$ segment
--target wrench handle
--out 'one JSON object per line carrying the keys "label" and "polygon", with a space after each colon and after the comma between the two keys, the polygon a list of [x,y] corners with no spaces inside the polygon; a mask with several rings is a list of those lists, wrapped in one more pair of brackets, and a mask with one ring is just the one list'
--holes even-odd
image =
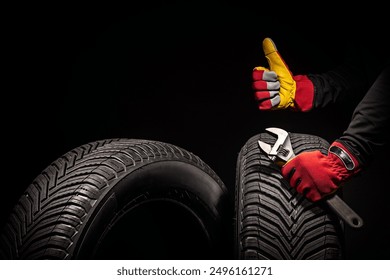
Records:
{"label": "wrench handle", "polygon": [[326,202],[331,209],[344,221],[351,227],[354,228],[359,228],[363,226],[363,219],[350,208],[349,205],[344,202],[337,194],[333,196],[325,199]]}

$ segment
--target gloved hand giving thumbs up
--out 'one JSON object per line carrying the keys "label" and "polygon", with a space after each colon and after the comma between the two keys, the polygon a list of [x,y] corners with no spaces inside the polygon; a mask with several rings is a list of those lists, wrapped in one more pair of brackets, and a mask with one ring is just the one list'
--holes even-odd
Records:
{"label": "gloved hand giving thumbs up", "polygon": [[260,66],[254,68],[252,78],[253,76],[253,88],[255,91],[255,97],[258,102],[258,106],[260,110],[267,110],[290,109],[304,112],[309,111],[313,108],[314,94],[314,87],[312,81],[305,75],[293,75],[279,53],[273,41],[269,38],[265,38],[263,41],[263,50],[269,65],[269,68]]}

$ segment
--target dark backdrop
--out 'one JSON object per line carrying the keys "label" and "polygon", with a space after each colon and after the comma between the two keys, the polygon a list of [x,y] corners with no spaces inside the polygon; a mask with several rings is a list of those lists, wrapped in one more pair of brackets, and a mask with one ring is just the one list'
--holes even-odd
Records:
{"label": "dark backdrop", "polygon": [[[82,6],[35,6],[19,8],[9,21],[10,39],[5,42],[9,64],[6,80],[11,86],[3,92],[3,119],[4,179],[0,207],[2,225],[22,192],[42,170],[57,158],[71,149],[91,141],[120,137],[156,140],[172,143],[193,152],[206,162],[221,178],[231,191],[234,187],[236,158],[241,148],[251,136],[263,132],[266,127],[275,126],[294,132],[318,135],[330,142],[340,136],[347,126],[357,101],[346,102],[313,112],[303,114],[287,112],[260,112],[255,104],[251,87],[251,73],[254,66],[266,65],[261,46],[262,40],[267,36],[272,38],[294,74],[326,71],[337,65],[344,56],[343,42],[354,36],[364,45],[367,38],[363,31],[367,29],[380,35],[381,22],[362,20],[359,16],[346,20],[342,12],[298,16],[294,14],[282,17],[263,5],[234,5],[226,3],[206,4],[175,4],[163,2],[155,4],[148,3],[131,7]],[[344,199],[365,220],[365,227],[359,231],[347,229],[347,257],[351,259],[390,259],[390,239],[387,167],[388,144],[366,172],[344,189]]]}

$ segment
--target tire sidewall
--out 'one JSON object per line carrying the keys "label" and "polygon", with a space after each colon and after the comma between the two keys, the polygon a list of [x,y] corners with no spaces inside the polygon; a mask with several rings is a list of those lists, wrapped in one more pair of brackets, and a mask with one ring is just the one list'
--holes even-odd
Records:
{"label": "tire sidewall", "polygon": [[100,197],[89,213],[74,244],[73,255],[78,259],[93,259],[99,247],[104,240],[109,228],[114,226],[123,216],[145,203],[153,203],[153,201],[168,201],[175,203],[185,211],[189,212],[199,224],[208,240],[211,254],[215,257],[222,246],[220,238],[223,219],[224,205],[226,190],[221,184],[203,170],[189,163],[171,160],[154,162],[141,166],[110,182],[110,187]]}

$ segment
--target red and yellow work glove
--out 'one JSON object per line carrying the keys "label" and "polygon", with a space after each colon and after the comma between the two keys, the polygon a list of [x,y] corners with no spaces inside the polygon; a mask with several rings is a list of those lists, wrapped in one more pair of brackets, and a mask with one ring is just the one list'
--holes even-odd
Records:
{"label": "red and yellow work glove", "polygon": [[312,109],[314,100],[314,86],[310,79],[305,75],[293,75],[279,53],[273,41],[269,38],[265,38],[263,41],[263,50],[269,65],[269,68],[259,66],[254,68],[252,78],[253,78],[253,82],[252,86],[255,91],[255,99],[257,100],[259,109],[262,110],[293,109],[292,110],[305,112]]}
{"label": "red and yellow work glove", "polygon": [[286,163],[281,170],[282,176],[300,193],[304,195],[310,200],[314,202],[319,200],[326,196],[331,194],[337,190],[342,184],[361,170],[359,163],[353,155],[342,143],[335,141],[331,145],[326,156],[318,150],[312,151],[302,152]]}

